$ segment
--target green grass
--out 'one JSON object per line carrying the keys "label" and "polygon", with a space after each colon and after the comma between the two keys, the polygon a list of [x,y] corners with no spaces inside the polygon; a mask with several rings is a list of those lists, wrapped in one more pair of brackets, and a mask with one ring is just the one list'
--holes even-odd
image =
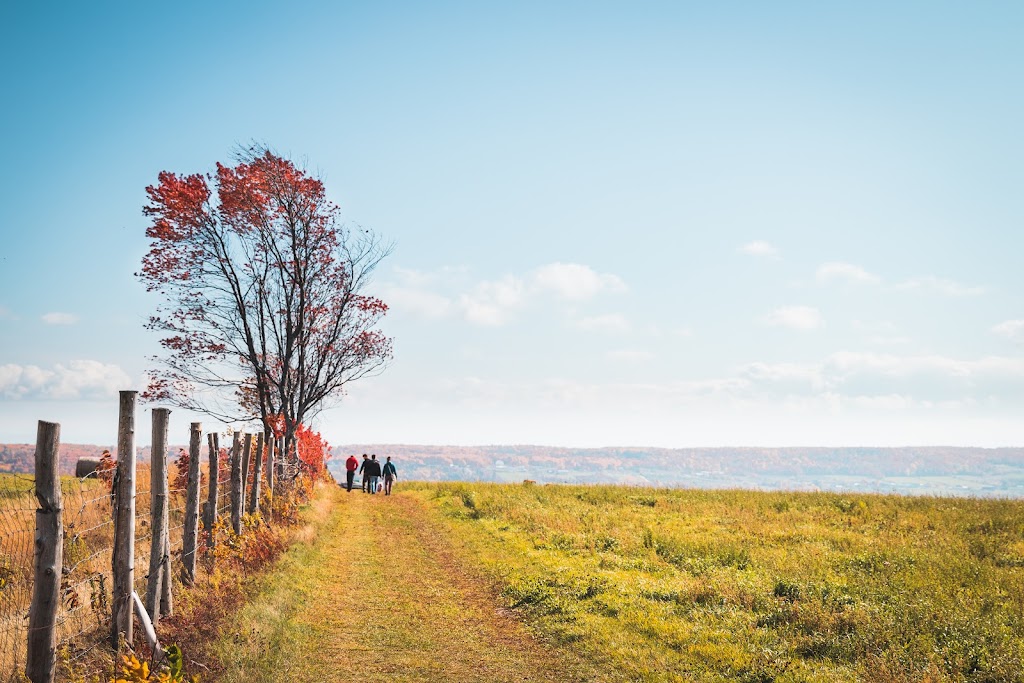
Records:
{"label": "green grass", "polygon": [[1024,501],[733,491],[657,490],[636,488],[467,484],[407,484],[466,549],[467,557],[496,581],[506,605],[518,611],[539,633],[566,648],[580,652],[629,681],[1024,681]]}

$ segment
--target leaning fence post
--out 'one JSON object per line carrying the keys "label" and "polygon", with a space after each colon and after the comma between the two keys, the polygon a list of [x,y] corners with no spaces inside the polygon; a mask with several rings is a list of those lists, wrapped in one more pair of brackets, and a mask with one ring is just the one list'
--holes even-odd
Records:
{"label": "leaning fence post", "polygon": [[167,447],[170,409],[158,408],[152,411],[151,490],[151,539],[149,571],[145,603],[147,611],[153,624],[157,624],[162,615],[160,602],[163,591],[163,582],[170,582],[169,555],[166,551],[169,520],[168,502]]}
{"label": "leaning fence post", "polygon": [[257,444],[255,452],[253,455],[253,479],[251,488],[249,493],[248,514],[254,514],[257,512],[258,508],[260,489],[260,473],[262,465],[262,460],[264,448],[264,433],[259,433],[257,437]]}
{"label": "leaning fence post", "polygon": [[233,435],[231,454],[231,484],[230,489],[231,521],[232,529],[236,535],[241,533],[241,518],[242,484],[243,476],[241,466],[241,432],[235,431]]}
{"label": "leaning fence post", "polygon": [[201,423],[193,422],[190,429],[189,465],[186,492],[186,502],[183,535],[182,564],[182,581],[187,585],[191,585],[195,582],[196,552],[198,530],[200,471],[200,452],[202,433]]}
{"label": "leaning fence post", "polygon": [[119,638],[123,633],[126,642],[131,643],[133,638],[133,611],[132,596],[134,577],[135,535],[135,494],[136,490],[135,423],[136,391],[120,391],[116,480],[114,541],[112,563],[113,579],[112,604],[111,644],[115,649],[119,647]]}
{"label": "leaning fence post", "polygon": [[63,558],[62,501],[58,463],[60,424],[38,421],[35,456],[35,493],[39,506],[36,512],[33,595],[29,613],[29,629],[27,646],[26,677],[34,683],[50,683],[54,678],[56,663],[56,621],[60,600],[59,596]]}

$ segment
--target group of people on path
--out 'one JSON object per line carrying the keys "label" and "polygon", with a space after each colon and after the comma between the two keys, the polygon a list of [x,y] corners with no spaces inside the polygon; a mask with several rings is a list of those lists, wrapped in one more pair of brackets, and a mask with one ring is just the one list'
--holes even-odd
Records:
{"label": "group of people on path", "polygon": [[350,455],[345,464],[346,468],[347,490],[350,494],[353,487],[354,479],[357,469],[362,479],[362,489],[363,493],[377,494],[381,489],[381,478],[383,478],[383,490],[386,496],[391,494],[393,483],[397,477],[397,472],[395,466],[391,461],[391,457],[387,456],[386,461],[382,467],[375,453],[370,456],[364,453],[362,463],[358,461],[355,455]]}

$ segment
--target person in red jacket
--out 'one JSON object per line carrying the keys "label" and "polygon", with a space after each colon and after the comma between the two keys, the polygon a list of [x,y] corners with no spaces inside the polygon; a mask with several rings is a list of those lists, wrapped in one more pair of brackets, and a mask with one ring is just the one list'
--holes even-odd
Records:
{"label": "person in red jacket", "polygon": [[345,464],[346,468],[347,490],[350,494],[352,488],[355,474],[359,464],[354,454],[346,460]]}

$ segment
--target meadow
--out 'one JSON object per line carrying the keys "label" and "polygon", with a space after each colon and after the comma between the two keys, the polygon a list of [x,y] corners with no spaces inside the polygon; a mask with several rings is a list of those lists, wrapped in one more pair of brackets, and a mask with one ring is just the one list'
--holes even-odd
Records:
{"label": "meadow", "polygon": [[401,491],[425,504],[468,562],[494,584],[505,607],[518,613],[542,640],[590,658],[606,680],[681,681],[785,681],[970,682],[1024,681],[1024,501],[957,498],[737,491],[675,490],[616,487],[405,483]]}

